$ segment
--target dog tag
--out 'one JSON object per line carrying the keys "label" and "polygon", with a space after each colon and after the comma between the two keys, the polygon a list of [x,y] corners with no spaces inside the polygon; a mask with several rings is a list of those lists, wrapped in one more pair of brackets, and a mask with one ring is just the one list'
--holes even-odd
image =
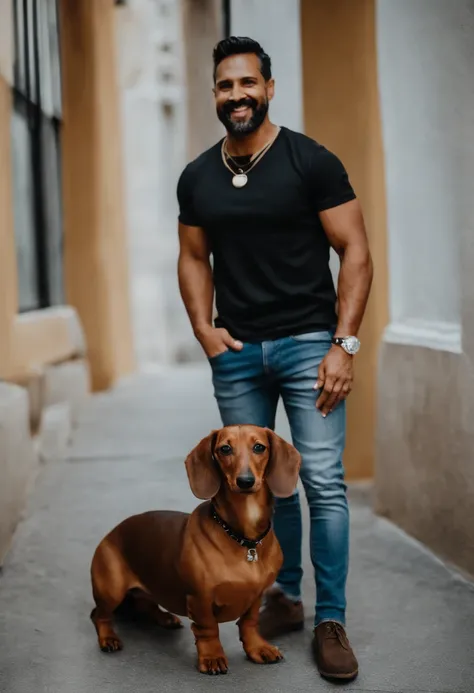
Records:
{"label": "dog tag", "polygon": [[256,562],[258,561],[258,557],[256,549],[249,548],[248,550],[247,557],[247,561],[250,562]]}

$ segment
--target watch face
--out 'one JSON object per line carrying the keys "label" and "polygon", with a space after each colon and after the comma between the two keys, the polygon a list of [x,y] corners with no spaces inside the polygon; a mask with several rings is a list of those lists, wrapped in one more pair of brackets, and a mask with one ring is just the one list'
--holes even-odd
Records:
{"label": "watch face", "polygon": [[344,339],[343,346],[349,354],[354,354],[358,352],[360,347],[360,342],[358,338],[354,336],[350,336]]}

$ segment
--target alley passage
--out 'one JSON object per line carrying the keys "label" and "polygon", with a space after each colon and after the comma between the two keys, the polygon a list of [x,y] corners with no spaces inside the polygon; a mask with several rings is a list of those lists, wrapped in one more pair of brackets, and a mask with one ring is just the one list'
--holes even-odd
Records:
{"label": "alley passage", "polygon": [[[0,579],[0,690],[4,693],[90,693],[207,692],[211,690],[230,692],[263,690],[273,693],[334,690],[334,686],[321,680],[312,661],[310,647],[313,597],[312,569],[306,549],[304,597],[307,616],[307,630],[278,640],[286,658],[283,664],[262,668],[245,660],[234,623],[221,627],[222,641],[231,662],[228,676],[210,679],[195,672],[195,647],[187,620],[183,630],[172,633],[136,625],[119,625],[125,648],[120,654],[107,656],[99,651],[89,614],[92,607],[89,578],[90,558],[100,538],[116,523],[127,515],[147,509],[170,507],[189,511],[198,503],[189,490],[183,460],[188,451],[219,422],[206,366],[180,368],[158,375],[136,377],[110,393],[93,397],[84,409],[67,461],[49,465],[43,472]],[[360,662],[360,677],[347,688],[352,691],[380,693],[471,693],[474,689],[474,589],[387,522],[373,517],[370,508],[370,489],[350,487],[352,527],[351,569],[348,588],[348,633]],[[288,438],[288,431],[280,412],[277,432]]]}

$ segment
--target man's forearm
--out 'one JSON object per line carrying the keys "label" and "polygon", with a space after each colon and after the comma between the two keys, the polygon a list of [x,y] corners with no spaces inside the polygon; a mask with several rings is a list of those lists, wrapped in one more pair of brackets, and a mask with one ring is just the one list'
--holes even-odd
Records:
{"label": "man's forearm", "polygon": [[214,297],[214,286],[211,266],[208,260],[198,259],[187,255],[185,256],[180,256],[178,263],[178,277],[181,296],[191,323],[194,333],[198,337],[203,330],[212,326],[213,299]]}
{"label": "man's forearm", "polygon": [[350,245],[343,250],[338,281],[338,321],[335,336],[345,336],[352,335],[357,336],[365,311],[371,287],[373,275],[373,265],[370,252],[366,246]]}

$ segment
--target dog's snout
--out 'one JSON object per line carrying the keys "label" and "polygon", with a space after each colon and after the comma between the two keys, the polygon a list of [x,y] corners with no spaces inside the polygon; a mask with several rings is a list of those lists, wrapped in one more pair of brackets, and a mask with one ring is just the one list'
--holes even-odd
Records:
{"label": "dog's snout", "polygon": [[238,476],[236,482],[238,487],[243,490],[248,490],[252,488],[255,483],[255,479],[254,475],[250,472]]}

